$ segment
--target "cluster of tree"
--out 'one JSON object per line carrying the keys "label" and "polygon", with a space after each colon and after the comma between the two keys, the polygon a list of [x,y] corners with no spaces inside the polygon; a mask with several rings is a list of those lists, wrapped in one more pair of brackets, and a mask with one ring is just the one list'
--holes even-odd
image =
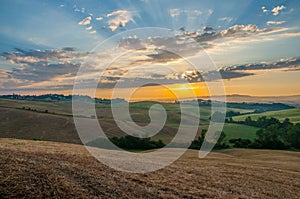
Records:
{"label": "cluster of tree", "polygon": [[[279,120],[275,118],[271,117],[262,116],[257,119],[258,120],[254,120],[249,116],[247,117],[246,117],[244,121],[235,121],[231,118],[228,119],[230,120],[226,120],[227,122],[232,123],[244,124],[245,125],[252,126],[260,128],[265,128],[273,124],[281,124]],[[287,121],[289,124],[289,120],[287,118],[282,124],[282,125],[286,125]]]}
{"label": "cluster of tree", "polygon": [[[147,150],[161,148],[165,147],[165,145],[161,140],[155,141],[150,138],[140,138],[135,136],[127,135],[123,137],[113,137],[109,140],[117,146],[124,149],[131,150]],[[225,141],[226,136],[224,132],[220,132],[220,135],[216,143],[209,143],[209,141],[205,140],[205,136],[207,132],[207,130],[202,130],[201,135],[196,139],[191,142],[190,149],[200,149],[200,148],[204,141],[208,144],[214,144],[214,149],[221,149],[228,148],[229,146]],[[179,145],[177,146],[172,146],[175,147],[180,147]]]}
{"label": "cluster of tree", "polygon": [[[225,140],[226,135],[222,130],[219,137],[215,143],[205,139],[206,134],[208,130],[202,130],[201,135],[196,139],[191,142],[190,149],[195,149],[199,150],[203,143],[214,145],[214,149],[222,149],[230,147],[229,145],[230,143],[232,147],[243,148],[275,149],[300,149],[300,123],[294,124],[289,121],[289,119],[286,119],[282,122],[276,119],[269,119],[266,124],[262,125],[261,129],[256,132],[256,138],[252,141],[248,139],[238,138],[229,140],[229,144]],[[165,146],[165,145],[161,140],[155,141],[148,138],[141,138],[133,136],[128,135],[119,138],[117,137],[110,138],[111,141],[120,148],[132,150],[145,150],[161,148]],[[264,119],[261,120],[265,121]]]}
{"label": "cluster of tree", "polygon": [[165,144],[160,140],[156,141],[152,140],[149,138],[141,138],[129,135],[127,135],[123,137],[114,137],[109,139],[117,146],[124,149],[135,150],[145,150],[161,148],[165,146]]}
{"label": "cluster of tree", "polygon": [[230,138],[229,143],[232,144],[233,147],[240,148],[251,148],[253,143],[248,139],[239,138],[235,139],[231,139]]}
{"label": "cluster of tree", "polygon": [[14,94],[10,95],[1,95],[0,98],[7,99],[25,100],[40,101],[55,101],[66,100],[64,101],[72,100],[72,95],[53,94],[33,95],[25,95]]}
{"label": "cluster of tree", "polygon": [[257,126],[262,128],[256,132],[256,137],[253,142],[247,139],[242,139],[240,138],[236,139],[232,139],[229,141],[234,147],[245,148],[251,148],[274,149],[300,149],[300,123],[295,124],[291,123],[289,119],[286,119],[282,122],[274,118],[265,119],[267,118],[261,116],[257,121],[249,120]]}
{"label": "cluster of tree", "polygon": [[[274,111],[290,109],[295,108],[295,107],[286,104],[280,103],[253,103],[241,102],[243,103],[237,102],[227,102],[226,105],[227,108],[233,108],[251,110],[255,110],[252,112],[256,113],[260,113],[270,111]],[[198,99],[197,101],[199,106],[210,106],[214,105],[215,107],[218,106],[224,106],[224,102],[208,100]],[[194,102],[194,100],[185,100],[180,102],[187,103]]]}
{"label": "cluster of tree", "polygon": [[[191,149],[195,149],[199,150],[201,147],[203,143],[203,142],[207,142],[208,144],[214,144],[214,145],[214,149],[222,149],[227,148],[230,146],[226,143],[225,139],[226,135],[223,131],[219,133],[221,134],[220,135],[218,139],[216,139],[217,141],[215,144],[213,143],[209,143],[209,141],[205,140],[205,136],[207,132],[207,130],[202,130],[201,135],[195,140],[193,140],[189,148]],[[218,134],[217,132],[216,134]]]}
{"label": "cluster of tree", "polygon": [[228,111],[225,113],[217,111],[213,113],[209,119],[214,122],[231,122],[233,121],[232,117],[235,116],[247,114],[250,114],[248,113],[243,113],[232,111]]}
{"label": "cluster of tree", "polygon": [[234,108],[243,109],[254,110],[255,113],[260,113],[268,111],[274,111],[290,109],[295,108],[292,106],[280,103],[244,103],[246,102],[240,103],[236,103],[232,102],[226,104],[228,108]]}
{"label": "cluster of tree", "polygon": [[22,107],[23,110],[27,110],[41,113],[49,113],[49,111],[47,109],[43,111],[41,110],[33,109],[29,107]]}
{"label": "cluster of tree", "polygon": [[[221,149],[228,148],[230,143],[232,147],[243,148],[249,148],[272,149],[300,149],[300,123],[295,124],[291,123],[289,119],[285,119],[282,123],[278,119],[272,118],[261,117],[256,121],[249,118],[245,120],[247,124],[251,124],[261,128],[261,129],[256,132],[256,136],[253,142],[248,139],[238,138],[229,140],[229,144],[225,141],[226,135],[223,131],[219,133],[221,134],[216,133],[216,135],[219,135],[218,139],[211,141],[205,139],[206,134],[208,130],[202,130],[201,135],[196,139],[191,142],[190,149],[195,149],[199,150],[203,143],[214,145],[214,149]],[[132,150],[145,150],[161,148],[165,146],[165,145],[161,140],[155,141],[150,138],[141,138],[134,136],[127,135],[123,137],[114,137],[109,139],[120,148]],[[215,142],[213,141],[218,140]]]}
{"label": "cluster of tree", "polygon": [[226,117],[231,117],[235,116],[242,115],[240,112],[232,111],[227,111],[226,113]]}
{"label": "cluster of tree", "polygon": [[290,123],[288,119],[287,118],[284,122],[270,125],[257,131],[256,136],[257,137],[254,142],[252,146],[255,148],[279,149],[290,149],[288,148],[300,149],[300,123],[294,124]]}
{"label": "cluster of tree", "polygon": [[36,101],[70,101],[74,98],[76,99],[88,101],[92,101],[96,103],[100,103],[109,104],[113,102],[125,102],[125,100],[120,98],[112,99],[113,100],[102,98],[93,98],[89,96],[83,95],[71,95],[53,94],[33,95],[25,95],[14,94],[10,95],[0,95],[0,98],[5,99],[25,100]]}

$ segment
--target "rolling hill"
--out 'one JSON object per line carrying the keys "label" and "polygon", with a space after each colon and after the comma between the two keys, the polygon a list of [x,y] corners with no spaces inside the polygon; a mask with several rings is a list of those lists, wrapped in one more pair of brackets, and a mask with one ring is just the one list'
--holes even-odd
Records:
{"label": "rolling hill", "polygon": [[80,145],[52,142],[20,140],[14,139],[0,139],[0,198],[120,198],[238,198],[264,198],[268,199],[279,198],[286,198],[295,199],[300,197],[300,188],[299,184],[300,174],[299,166],[300,162],[300,154],[296,152],[281,151],[233,149],[210,153],[205,159],[198,159],[198,151],[189,150],[176,162],[160,170],[151,173],[139,174],[120,172],[112,169],[99,162],[86,151],[84,147]]}
{"label": "rolling hill", "polygon": [[[0,99],[0,110],[2,114],[0,116],[0,137],[37,140],[56,141],[70,143],[81,143],[81,142],[77,134],[72,116],[71,101],[36,101]],[[167,144],[177,132],[180,120],[180,107],[176,104],[162,103],[168,114],[167,122],[161,132],[153,137],[154,141],[160,139]],[[96,109],[98,120],[106,134],[110,137],[116,136],[119,137],[125,135],[123,131],[119,129],[114,120],[111,112],[110,105],[96,103]],[[144,126],[148,124],[149,120],[148,111],[150,106],[154,104],[154,102],[136,102],[130,104],[130,112],[133,119],[138,125]],[[225,124],[224,130],[227,135],[227,140],[232,138],[243,137],[248,138],[252,140],[257,129],[243,125],[237,124]],[[200,106],[200,124],[197,137],[199,136],[202,129],[207,129],[209,124],[210,110],[210,106]],[[247,112],[252,111],[245,109],[229,108],[228,110],[243,112]]]}
{"label": "rolling hill", "polygon": [[299,123],[300,121],[300,108],[295,108],[293,109],[284,110],[278,111],[270,111],[262,113],[256,114],[249,114],[238,116],[233,117],[234,120],[236,121],[240,121],[245,120],[245,118],[249,116],[253,119],[255,120],[259,117],[264,116],[269,117],[273,117],[278,119],[281,121],[282,121],[286,118],[289,118],[291,122],[295,123]]}

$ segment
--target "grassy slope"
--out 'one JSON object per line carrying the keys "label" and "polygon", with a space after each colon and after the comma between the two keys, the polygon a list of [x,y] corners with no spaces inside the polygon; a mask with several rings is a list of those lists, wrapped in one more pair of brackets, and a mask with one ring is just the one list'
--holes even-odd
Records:
{"label": "grassy slope", "polygon": [[236,149],[210,153],[205,159],[198,159],[198,151],[190,150],[182,157],[170,166],[152,173],[140,174],[133,174],[115,171],[99,162],[87,153],[83,146],[71,144],[5,139],[0,139],[0,198],[226,198],[264,198],[268,199],[279,198],[300,198],[300,188],[299,184],[300,176],[300,152]]}
{"label": "grassy slope", "polygon": [[240,116],[236,116],[232,118],[237,121],[246,120],[244,119],[248,116],[252,116],[250,117],[255,120],[259,117],[263,116],[272,117],[276,118],[282,121],[283,120],[286,118],[290,118],[291,122],[298,123],[296,122],[300,122],[300,108],[297,108],[293,109],[277,111],[271,111],[258,114],[249,114]]}
{"label": "grassy slope", "polygon": [[[43,102],[35,101],[13,100],[8,100],[0,99],[0,112],[5,113],[0,115],[0,125],[1,137],[10,137],[26,139],[36,139],[67,142],[80,143],[74,125],[72,117],[71,102]],[[161,139],[167,143],[177,132],[180,120],[180,107],[176,104],[172,104],[164,103],[163,105],[166,109],[168,113],[168,117],[166,125],[161,133],[154,137],[154,139]],[[109,136],[121,136],[125,134],[116,126],[111,113],[109,105],[101,104],[96,104],[96,109],[100,124],[107,134]],[[133,120],[142,126],[147,125],[149,121],[148,111],[150,106],[154,104],[153,102],[139,102],[130,104],[130,109]],[[236,124],[225,124],[224,130],[227,135],[227,139],[239,137],[252,138],[256,129],[242,125]],[[200,127],[198,133],[199,136],[202,129],[206,129],[209,123],[210,111],[210,107],[200,107]],[[22,107],[36,109],[38,112],[23,110]],[[236,109],[229,109],[242,112],[246,110]],[[192,111],[194,107],[188,107],[187,109]],[[45,109],[49,111],[49,113],[44,113]],[[11,107],[9,108],[2,108],[4,107]]]}
{"label": "grassy slope", "polygon": [[259,128],[249,126],[245,125],[235,124],[230,124],[226,123],[224,126],[223,131],[225,132],[226,136],[226,140],[232,139],[234,138],[238,138],[249,139],[253,142],[256,132]]}

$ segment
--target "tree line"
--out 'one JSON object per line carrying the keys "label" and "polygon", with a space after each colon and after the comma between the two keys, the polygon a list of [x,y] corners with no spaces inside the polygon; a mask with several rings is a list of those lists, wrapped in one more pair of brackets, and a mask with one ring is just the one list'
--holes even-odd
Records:
{"label": "tree line", "polygon": [[[219,131],[220,135],[216,143],[210,143],[211,144],[215,144],[213,149],[222,149],[231,147],[242,148],[269,149],[293,149],[300,150],[300,123],[295,124],[291,123],[289,119],[286,119],[282,122],[275,118],[266,118],[264,115],[256,120],[252,120],[251,117],[247,117],[243,123],[244,124],[258,127],[260,128],[256,133],[256,135],[253,141],[246,139],[242,138],[230,139],[227,143],[226,139],[226,135],[224,131],[220,132]],[[163,147],[167,145],[161,140],[156,141],[149,138],[141,138],[133,136],[127,135],[123,137],[114,137],[110,140],[116,145],[121,148],[132,150],[132,149],[143,150],[155,149]],[[198,149],[202,146],[203,142],[209,143],[205,138],[207,131],[203,129],[199,137],[192,141],[189,148],[192,149]]]}
{"label": "tree line", "polygon": [[248,139],[243,139],[241,138],[229,140],[230,143],[233,144],[233,147],[251,148],[270,149],[300,149],[300,123],[292,124],[288,118],[281,122],[277,119],[272,117],[268,118],[266,116],[262,116],[256,120],[252,120],[252,117],[247,117],[244,121],[232,122],[261,128],[257,132],[254,141],[252,142]]}

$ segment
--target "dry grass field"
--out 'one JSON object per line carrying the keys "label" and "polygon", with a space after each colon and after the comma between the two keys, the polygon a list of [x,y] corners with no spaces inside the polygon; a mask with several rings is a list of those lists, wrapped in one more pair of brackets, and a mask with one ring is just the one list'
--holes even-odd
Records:
{"label": "dry grass field", "polygon": [[190,150],[181,158],[171,165],[156,172],[144,174],[131,174],[113,170],[94,159],[81,145],[51,142],[10,139],[0,139],[0,198],[271,198],[300,198],[300,152],[261,150],[253,150],[233,149],[210,153],[205,159],[198,159],[198,151]]}

